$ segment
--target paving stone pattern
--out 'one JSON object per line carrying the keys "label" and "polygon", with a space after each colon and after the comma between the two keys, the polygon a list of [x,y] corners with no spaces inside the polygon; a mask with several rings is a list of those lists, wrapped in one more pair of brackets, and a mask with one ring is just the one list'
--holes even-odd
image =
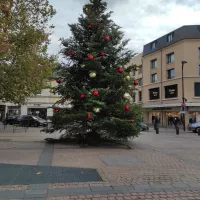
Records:
{"label": "paving stone pattern", "polygon": [[[46,144],[38,160],[37,165],[28,166],[22,165],[20,169],[15,165],[16,174],[9,173],[9,165],[0,168],[0,199],[22,199],[53,200],[78,199],[111,200],[136,199],[175,200],[200,199],[200,169],[200,145],[200,137],[192,133],[181,133],[178,137],[173,130],[165,132],[161,130],[159,136],[150,130],[150,133],[142,133],[140,137],[130,142],[133,150],[128,150],[121,148],[81,148],[68,145],[68,146],[60,144],[56,145],[52,145]],[[100,180],[84,180],[85,176],[78,170],[85,170],[85,174],[88,169],[94,170],[97,169],[96,174]],[[20,151],[28,151],[28,146],[16,143],[13,152]],[[12,151],[12,143],[3,141],[1,148],[7,150]],[[12,186],[14,183],[20,185],[25,183],[27,181],[28,187],[21,186],[19,190]],[[3,179],[12,185],[3,188]],[[6,176],[2,174],[4,169],[8,170]],[[36,145],[42,150],[42,145]],[[34,151],[34,144],[30,148]],[[18,181],[20,176],[23,178],[18,182],[14,181]],[[0,161],[2,156],[4,155],[0,153]],[[80,176],[83,181],[80,183]],[[11,182],[8,181],[12,178]]]}
{"label": "paving stone pattern", "polygon": [[111,166],[127,166],[131,165],[131,166],[135,164],[139,164],[144,163],[141,160],[137,159],[132,156],[100,156],[100,157],[106,165]]}
{"label": "paving stone pattern", "polygon": [[[139,185],[136,187],[132,186],[104,187],[77,188],[67,188],[47,189],[48,185],[46,184],[39,184],[35,185],[31,185],[26,191],[0,191],[0,199],[22,199],[26,200],[35,199],[41,199],[46,200],[47,198],[52,200],[65,199],[87,199],[104,198],[116,197],[120,197],[124,199],[137,199],[133,197],[145,199],[149,199],[172,200],[178,200],[178,198],[178,197],[182,197],[179,200],[196,199],[200,199],[200,192],[199,185],[192,186],[188,184],[186,189],[180,188],[180,185],[173,186],[171,185]],[[132,198],[124,198],[128,196]]]}
{"label": "paving stone pattern", "polygon": [[102,180],[95,168],[93,169],[71,168],[63,167],[40,166],[17,165],[1,164],[0,167],[0,185],[26,185],[31,184],[52,183],[62,183],[81,182],[85,182],[102,181]]}
{"label": "paving stone pattern", "polygon": [[43,151],[40,157],[38,164],[40,166],[50,166],[52,163],[53,153],[54,149],[54,145],[52,144],[46,144],[44,149],[43,150]]}

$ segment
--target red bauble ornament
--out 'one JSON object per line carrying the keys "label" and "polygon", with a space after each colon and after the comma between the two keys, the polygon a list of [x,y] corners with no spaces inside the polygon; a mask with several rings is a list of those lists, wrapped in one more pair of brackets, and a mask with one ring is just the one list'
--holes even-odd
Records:
{"label": "red bauble ornament", "polygon": [[94,56],[90,55],[88,56],[88,60],[93,60],[94,58]]}
{"label": "red bauble ornament", "polygon": [[139,84],[138,80],[137,82],[136,80],[134,83],[135,86],[138,86]]}
{"label": "red bauble ornament", "polygon": [[89,113],[88,115],[88,118],[89,120],[93,118],[92,117]]}
{"label": "red bauble ornament", "polygon": [[88,25],[88,28],[91,29],[92,27],[92,25]]}
{"label": "red bauble ornament", "polygon": [[56,81],[59,85],[61,82],[61,80],[60,79],[56,79]]}
{"label": "red bauble ornament", "polygon": [[70,56],[74,56],[75,54],[75,52],[73,51],[69,53],[72,55]]}
{"label": "red bauble ornament", "polygon": [[130,120],[130,121],[133,125],[134,121],[134,120]]}
{"label": "red bauble ornament", "polygon": [[80,98],[83,99],[85,99],[85,94],[81,94]]}
{"label": "red bauble ornament", "polygon": [[106,55],[105,54],[104,52],[100,52],[102,53],[100,54],[102,57]]}
{"label": "red bauble ornament", "polygon": [[119,68],[118,71],[119,73],[123,73],[124,71],[124,69],[123,68]]}
{"label": "red bauble ornament", "polygon": [[110,40],[109,36],[107,36],[103,39],[106,41],[109,41]]}
{"label": "red bauble ornament", "polygon": [[130,106],[126,105],[128,106],[125,106],[125,110],[128,111],[130,110]]}
{"label": "red bauble ornament", "polygon": [[59,109],[54,109],[54,113],[58,113],[59,111]]}
{"label": "red bauble ornament", "polygon": [[99,94],[99,92],[98,91],[94,91],[93,94],[94,96],[98,96]]}

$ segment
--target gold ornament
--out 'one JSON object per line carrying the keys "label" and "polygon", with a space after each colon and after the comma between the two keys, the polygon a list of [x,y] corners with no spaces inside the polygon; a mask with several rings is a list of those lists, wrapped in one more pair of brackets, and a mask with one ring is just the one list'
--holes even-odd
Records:
{"label": "gold ornament", "polygon": [[92,72],[89,74],[90,78],[95,78],[96,77],[96,73],[94,72]]}
{"label": "gold ornament", "polygon": [[100,108],[94,108],[93,110],[94,112],[99,113],[100,112]]}
{"label": "gold ornament", "polygon": [[139,67],[137,67],[136,66],[135,71],[138,71],[139,69]]}
{"label": "gold ornament", "polygon": [[122,96],[126,99],[130,99],[130,94],[126,93]]}
{"label": "gold ornament", "polygon": [[130,76],[126,76],[126,80],[129,81],[130,81],[131,77]]}

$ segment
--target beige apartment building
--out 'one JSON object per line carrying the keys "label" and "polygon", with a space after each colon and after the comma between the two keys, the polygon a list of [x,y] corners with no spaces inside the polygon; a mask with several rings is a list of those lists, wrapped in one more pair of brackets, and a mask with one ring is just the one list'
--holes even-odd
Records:
{"label": "beige apartment building", "polygon": [[170,125],[170,118],[175,117],[182,119],[181,106],[182,108],[182,61],[185,61],[183,67],[183,71],[184,91],[186,100],[185,119],[186,127],[189,122],[190,117],[200,122],[200,25],[190,25],[188,26],[184,26],[165,35],[145,45],[144,45],[142,61],[143,65],[143,76],[142,97],[142,101],[146,110],[145,121],[147,123],[151,123],[155,117],[158,117],[162,125]]}

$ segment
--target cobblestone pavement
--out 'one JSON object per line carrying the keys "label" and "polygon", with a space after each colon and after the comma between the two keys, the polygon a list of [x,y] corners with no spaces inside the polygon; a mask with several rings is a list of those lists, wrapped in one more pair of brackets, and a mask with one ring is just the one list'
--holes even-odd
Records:
{"label": "cobblestone pavement", "polygon": [[197,134],[180,131],[180,135],[176,135],[174,129],[160,129],[160,134],[156,135],[152,129],[148,132],[143,132],[140,137],[128,142],[132,148],[130,151],[123,146],[106,146],[95,148],[82,148],[75,146],[63,144],[47,145],[43,142],[44,134],[41,137],[35,128],[26,133],[20,132],[15,133],[14,140],[9,140],[13,134],[8,129],[6,133],[0,131],[0,163],[18,164],[25,165],[35,165],[84,168],[92,168],[97,170],[103,181],[101,182],[93,182],[61,183],[42,185],[34,185],[0,186],[0,199],[34,199],[47,200],[84,199],[105,200],[142,199],[169,200],[200,199],[200,138]]}
{"label": "cobblestone pavement", "polygon": [[189,191],[185,192],[161,192],[143,193],[132,193],[122,194],[98,195],[86,195],[78,196],[62,197],[58,197],[48,198],[48,200],[74,200],[78,199],[89,200],[93,199],[94,200],[143,200],[167,200],[196,200],[200,199],[200,191]]}

